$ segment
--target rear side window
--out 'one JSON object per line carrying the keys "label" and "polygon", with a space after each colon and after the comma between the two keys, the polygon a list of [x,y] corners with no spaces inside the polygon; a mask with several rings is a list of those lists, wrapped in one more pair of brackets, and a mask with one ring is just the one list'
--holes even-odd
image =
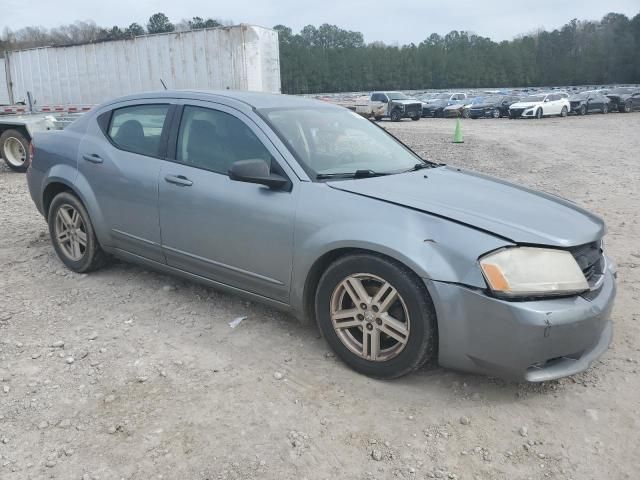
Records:
{"label": "rear side window", "polygon": [[170,105],[137,105],[118,109],[113,111],[107,135],[118,148],[135,153],[147,156],[156,157],[160,155],[161,138],[168,110]]}
{"label": "rear side window", "polygon": [[178,139],[176,160],[182,163],[226,175],[230,167],[235,161],[251,159],[262,159],[271,164],[272,155],[247,125],[235,116],[221,111],[193,106],[185,106],[182,117]]}

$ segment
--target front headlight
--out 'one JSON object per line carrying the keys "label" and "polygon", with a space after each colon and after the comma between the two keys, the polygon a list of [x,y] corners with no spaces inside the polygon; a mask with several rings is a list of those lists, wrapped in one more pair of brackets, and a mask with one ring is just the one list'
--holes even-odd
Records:
{"label": "front headlight", "polygon": [[510,297],[542,296],[551,295],[566,295],[578,293],[589,289],[588,282],[572,254],[566,251],[552,249],[528,247],[517,247],[504,249],[490,254],[480,259],[480,265],[485,278],[489,286],[494,293]]}

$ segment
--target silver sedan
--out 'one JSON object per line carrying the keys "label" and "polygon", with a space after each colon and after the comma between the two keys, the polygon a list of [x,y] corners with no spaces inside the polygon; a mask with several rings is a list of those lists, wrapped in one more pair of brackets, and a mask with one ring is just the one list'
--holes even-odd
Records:
{"label": "silver sedan", "polygon": [[431,362],[458,369],[520,380],[543,381],[583,371],[608,348],[612,333],[610,315],[616,290],[614,266],[603,253],[604,221],[569,201],[460,169],[426,161],[375,124],[343,108],[298,97],[242,92],[167,91],[120,98],[97,107],[64,130],[36,134],[27,182],[34,202],[48,223],[53,245],[61,261],[76,273],[98,269],[113,256],[239,294],[295,313],[303,321],[316,323],[337,355],[356,371],[378,378],[396,378]]}

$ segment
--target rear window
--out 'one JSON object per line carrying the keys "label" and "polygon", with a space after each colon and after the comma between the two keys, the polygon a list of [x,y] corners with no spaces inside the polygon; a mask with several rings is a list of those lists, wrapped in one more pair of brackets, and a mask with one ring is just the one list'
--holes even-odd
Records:
{"label": "rear window", "polygon": [[109,128],[107,134],[114,144],[120,149],[147,156],[155,157],[160,155],[161,137],[168,110],[170,105],[137,105],[118,109],[113,111]]}

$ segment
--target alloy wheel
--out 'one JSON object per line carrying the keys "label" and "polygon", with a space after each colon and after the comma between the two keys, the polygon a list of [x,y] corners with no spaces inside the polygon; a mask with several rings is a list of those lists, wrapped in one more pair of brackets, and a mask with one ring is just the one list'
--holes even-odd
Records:
{"label": "alloy wheel", "polygon": [[63,252],[71,261],[80,261],[86,252],[87,244],[87,230],[81,215],[72,205],[65,204],[58,209],[55,219],[55,238],[60,248]]}
{"label": "alloy wheel", "polygon": [[406,305],[401,295],[390,283],[380,277],[365,273],[356,273],[347,277],[335,287],[331,297],[331,317],[332,325],[338,337],[345,347],[361,358],[372,361],[387,361],[396,357],[405,347],[409,339],[410,329],[410,316]]}

